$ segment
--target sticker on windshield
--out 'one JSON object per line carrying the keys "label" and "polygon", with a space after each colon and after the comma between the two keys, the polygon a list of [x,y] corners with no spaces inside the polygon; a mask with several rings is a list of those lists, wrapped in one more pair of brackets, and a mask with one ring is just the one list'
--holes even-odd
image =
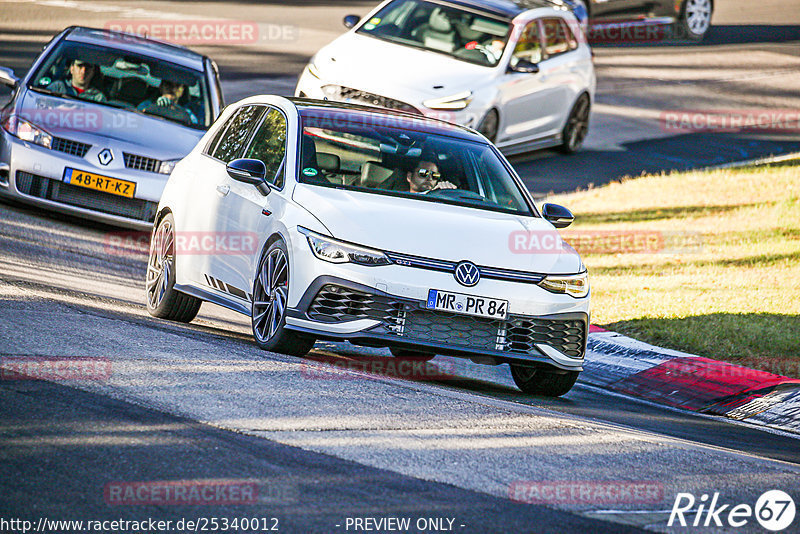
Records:
{"label": "sticker on windshield", "polygon": [[370,21],[364,25],[364,29],[369,30],[371,30],[375,28],[381,22],[381,18],[377,17],[373,17],[375,18],[370,19]]}
{"label": "sticker on windshield", "polygon": [[314,168],[308,168],[302,169],[302,173],[306,176],[312,177],[317,175],[318,174],[318,170]]}

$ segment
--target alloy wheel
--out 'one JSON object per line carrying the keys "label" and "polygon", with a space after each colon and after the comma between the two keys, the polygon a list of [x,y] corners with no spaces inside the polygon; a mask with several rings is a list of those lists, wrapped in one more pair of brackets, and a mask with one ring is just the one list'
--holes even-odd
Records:
{"label": "alloy wheel", "polygon": [[285,315],[289,280],[289,268],[286,254],[280,247],[271,250],[262,258],[254,288],[252,321],[254,334],[259,342],[263,343],[271,339],[277,332]]}
{"label": "alloy wheel", "polygon": [[687,4],[685,10],[686,25],[689,31],[698,36],[705,34],[709,27],[711,18],[712,9],[711,0],[687,0]]}
{"label": "alloy wheel", "polygon": [[582,144],[588,132],[589,126],[590,103],[588,96],[582,95],[577,102],[570,115],[567,122],[564,133],[564,148],[569,152],[574,152],[578,150]]}
{"label": "alloy wheel", "polygon": [[158,308],[167,293],[169,281],[174,268],[174,234],[171,222],[165,219],[158,227],[151,239],[150,250],[146,279],[146,287],[148,302],[151,309]]}
{"label": "alloy wheel", "polygon": [[499,117],[496,110],[492,109],[487,114],[481,122],[477,130],[490,141],[494,143],[496,140],[499,124]]}

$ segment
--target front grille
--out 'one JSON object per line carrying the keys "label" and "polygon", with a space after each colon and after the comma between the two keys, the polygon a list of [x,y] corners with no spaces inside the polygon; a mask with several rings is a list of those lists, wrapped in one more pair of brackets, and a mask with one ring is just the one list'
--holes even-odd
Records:
{"label": "front grille", "polygon": [[586,326],[584,321],[578,320],[567,320],[536,318],[512,318],[506,325],[506,337],[505,342],[507,352],[528,353],[533,352],[535,344],[544,344],[552,346],[564,354],[574,358],[579,358],[583,356],[586,339]]}
{"label": "front grille", "polygon": [[422,114],[417,108],[409,104],[395,99],[348,87],[328,85],[322,88],[328,94],[333,95],[335,99],[350,102],[363,104],[372,106],[398,110],[416,114]]}
{"label": "front grille", "polygon": [[503,325],[503,321],[437,311],[417,309],[406,313],[402,336],[412,339],[428,340],[466,348],[474,348],[484,350],[504,350],[501,334]]}
{"label": "front grille", "polygon": [[89,189],[21,171],[16,172],[16,189],[22,193],[32,196],[113,215],[149,222],[154,222],[158,203],[140,199],[131,199]]}
{"label": "front grille", "polygon": [[[443,272],[454,273],[457,266],[458,262],[421,257],[386,251],[385,254],[389,260],[398,265],[416,268]],[[485,278],[508,281],[523,283],[533,283],[537,284],[545,278],[544,274],[498,268],[486,266],[477,266],[480,274],[480,278]]]}
{"label": "front grille", "polygon": [[350,289],[335,285],[329,284],[322,287],[310,305],[307,313],[309,317],[315,320],[325,322],[337,322],[362,319],[372,319],[380,321],[385,324],[397,325],[397,320],[404,306],[401,301]]}
{"label": "front grille", "polygon": [[134,154],[123,152],[124,160],[126,168],[150,172],[158,172],[162,162],[156,159]]}
{"label": "front grille", "polygon": [[586,320],[546,318],[511,315],[506,321],[424,309],[418,302],[368,293],[328,284],[319,291],[309,307],[307,314],[313,321],[336,322],[360,319],[373,319],[381,322],[381,326],[386,333],[411,341],[415,340],[441,343],[459,348],[520,354],[540,354],[535,345],[546,344],[573,358],[583,358],[587,329]]}
{"label": "front grille", "polygon": [[53,137],[51,147],[51,149],[79,157],[84,157],[92,145],[76,141],[57,137]]}

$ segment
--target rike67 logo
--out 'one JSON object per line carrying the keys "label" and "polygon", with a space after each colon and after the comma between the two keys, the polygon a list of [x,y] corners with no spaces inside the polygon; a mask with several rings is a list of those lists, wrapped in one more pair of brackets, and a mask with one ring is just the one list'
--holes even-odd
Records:
{"label": "rike67 logo", "polygon": [[671,511],[667,526],[696,527],[719,527],[728,526],[736,528],[747,526],[753,518],[765,529],[771,531],[782,531],[790,527],[794,521],[796,513],[795,503],[791,496],[780,490],[770,490],[762,494],[757,500],[754,507],[744,503],[734,505],[720,502],[720,494],[716,491],[710,499],[708,494],[703,494],[698,500],[692,493],[678,493]]}

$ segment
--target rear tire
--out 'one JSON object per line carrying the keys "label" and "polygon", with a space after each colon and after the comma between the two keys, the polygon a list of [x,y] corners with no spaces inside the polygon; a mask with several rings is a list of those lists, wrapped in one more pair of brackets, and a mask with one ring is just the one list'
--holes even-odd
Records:
{"label": "rear tire", "polygon": [[694,41],[701,41],[710,28],[711,19],[713,12],[713,5],[712,0],[685,0],[682,6],[679,21],[675,24],[676,33],[675,37],[679,38],[683,38]]}
{"label": "rear tire", "polygon": [[175,238],[174,219],[172,213],[167,213],[154,229],[151,237],[150,250],[147,267],[146,284],[147,310],[153,316],[169,320],[187,323],[192,321],[197,315],[202,304],[201,300],[177,291],[174,287],[176,277],[175,270]]}
{"label": "rear tire", "polygon": [[561,152],[565,154],[571,154],[580,149],[588,132],[589,126],[590,108],[591,104],[588,94],[584,93],[579,96],[572,109],[565,125],[562,131],[562,144],[558,147]]}
{"label": "rear tire", "polygon": [[286,245],[281,239],[271,244],[261,258],[254,282],[251,321],[253,333],[256,342],[261,349],[296,356],[302,356],[308,353],[314,345],[316,339],[286,329],[286,307],[288,296],[290,277],[288,255]]}
{"label": "rear tire", "polygon": [[539,395],[553,397],[559,397],[569,392],[575,383],[580,373],[576,371],[565,371],[561,372],[551,371],[544,369],[511,364],[511,373],[515,383],[524,393],[535,395]]}
{"label": "rear tire", "polygon": [[436,355],[431,353],[395,348],[390,348],[392,355],[396,358],[400,359],[416,361],[425,362],[432,360]]}

